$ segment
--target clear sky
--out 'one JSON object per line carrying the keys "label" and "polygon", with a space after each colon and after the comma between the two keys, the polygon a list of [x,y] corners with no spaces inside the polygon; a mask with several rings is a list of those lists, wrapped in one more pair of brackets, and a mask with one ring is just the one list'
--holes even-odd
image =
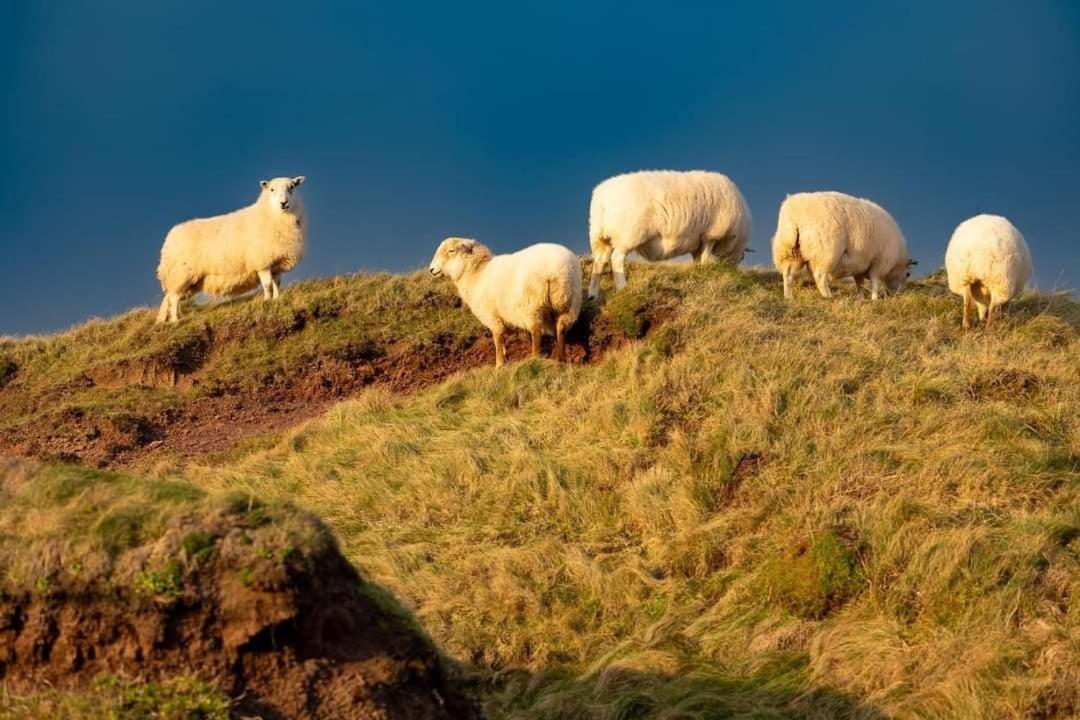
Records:
{"label": "clear sky", "polygon": [[160,300],[154,273],[163,236],[176,221],[228,211],[252,202],[263,177],[303,174],[311,225],[307,260],[287,280],[367,269],[407,270],[425,265],[438,242],[447,235],[473,235],[500,251],[549,240],[587,251],[587,207],[592,186],[613,173],[644,168],[715,169],[739,183],[756,217],[750,260],[765,263],[779,203],[792,191],[835,189],[876,199],[896,216],[925,272],[940,266],[948,236],[959,221],[985,210],[1009,216],[1028,237],[1041,288],[1080,287],[1080,3],[1075,0],[955,0],[948,2],[641,2],[623,0],[468,3],[261,2],[8,0],[0,33],[3,82],[0,92],[0,250],[0,334],[50,331]]}

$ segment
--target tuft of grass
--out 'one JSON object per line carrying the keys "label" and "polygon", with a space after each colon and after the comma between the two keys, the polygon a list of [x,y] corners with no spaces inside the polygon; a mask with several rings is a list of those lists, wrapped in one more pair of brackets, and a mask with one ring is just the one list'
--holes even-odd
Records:
{"label": "tuft of grass", "polygon": [[180,546],[186,559],[197,564],[204,562],[213,556],[218,538],[206,531],[198,529],[189,532],[181,538]]}
{"label": "tuft of grass", "polygon": [[114,558],[127,550],[141,545],[145,538],[144,527],[146,515],[153,510],[145,506],[137,507],[119,507],[102,515],[94,527],[100,545],[110,556]]}
{"label": "tuft of grass", "polygon": [[830,529],[797,546],[780,557],[771,561],[763,571],[764,580],[771,596],[790,611],[807,619],[820,619],[841,607],[863,589],[865,582],[859,571],[856,555],[844,542],[836,532]]}
{"label": "tuft of grass", "polygon": [[135,586],[138,591],[155,596],[172,597],[180,594],[183,583],[183,572],[180,563],[175,559],[170,559],[160,568],[140,571],[135,578]]}

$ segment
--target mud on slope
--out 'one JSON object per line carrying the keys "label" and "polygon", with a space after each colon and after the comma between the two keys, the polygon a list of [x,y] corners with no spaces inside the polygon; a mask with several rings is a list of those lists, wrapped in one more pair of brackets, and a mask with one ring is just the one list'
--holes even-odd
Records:
{"label": "mud on slope", "polygon": [[[15,695],[46,687],[91,691],[94,679],[105,673],[152,681],[191,674],[222,689],[234,699],[237,715],[267,718],[408,718],[429,719],[478,717],[474,707],[450,686],[434,649],[377,589],[361,580],[316,519],[289,508],[268,508],[249,498],[236,497],[182,504],[157,538],[125,548],[112,531],[96,534],[98,547],[62,562],[39,561],[26,553],[51,555],[49,543],[11,549],[0,563],[8,578],[0,594],[0,683]],[[64,495],[66,478],[32,477],[35,471],[10,465],[0,469],[0,496],[18,506],[33,492],[24,485],[40,482],[54,498]],[[120,497],[95,522],[98,529],[130,500]],[[150,487],[151,497],[164,491]],[[9,579],[23,576],[22,585]]]}
{"label": "mud on slope", "polygon": [[[384,387],[394,392],[410,392],[437,383],[456,372],[492,364],[495,351],[489,335],[474,323],[403,338],[392,335],[375,339],[358,331],[353,339],[339,332],[328,339],[319,334],[327,327],[343,322],[344,308],[321,297],[289,308],[268,308],[263,318],[254,302],[243,310],[259,319],[238,322],[226,315],[224,321],[190,320],[178,330],[176,339],[157,349],[91,365],[66,381],[31,395],[20,391],[20,369],[13,360],[6,387],[0,385],[0,413],[18,421],[6,428],[0,426],[0,454],[75,462],[98,467],[146,466],[158,458],[186,458],[228,451],[246,438],[279,432],[321,413],[330,405],[369,387]],[[568,354],[571,363],[590,363],[629,341],[645,336],[674,313],[674,298],[655,304],[650,296],[625,292],[601,308],[589,303],[569,337]],[[414,313],[467,315],[452,295],[425,292],[408,309]],[[249,346],[266,344],[272,357],[274,345],[306,344],[293,362],[263,364],[258,357],[237,361]],[[529,355],[527,336],[520,333],[511,337],[508,352],[512,361]]]}

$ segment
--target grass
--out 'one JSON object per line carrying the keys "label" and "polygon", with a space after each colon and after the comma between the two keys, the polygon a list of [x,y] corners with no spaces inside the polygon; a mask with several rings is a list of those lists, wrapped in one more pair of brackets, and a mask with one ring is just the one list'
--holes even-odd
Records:
{"label": "grass", "polygon": [[161,683],[143,683],[112,676],[101,676],[94,683],[93,692],[69,692],[53,691],[38,693],[28,696],[14,696],[0,689],[0,720],[42,720],[49,718],[68,720],[182,720],[228,720],[231,702],[222,692],[194,678],[180,677]]}
{"label": "grass", "polygon": [[932,280],[880,304],[859,301],[846,292],[830,303],[807,291],[785,303],[773,274],[719,269],[633,269],[635,292],[611,301],[630,332],[642,294],[664,286],[680,297],[676,316],[659,331],[591,366],[567,367],[536,360],[471,371],[410,397],[370,391],[289,434],[275,446],[183,470],[197,484],[295,501],[326,519],[358,568],[401,600],[444,651],[472,671],[489,716],[496,718],[927,717],[1068,717],[1080,711],[1080,618],[1071,600],[1080,589],[1080,307],[1063,298],[1030,294],[1009,308],[994,332],[961,332],[958,301]]}
{"label": "grass", "polygon": [[[286,501],[263,502],[246,493],[209,493],[187,482],[175,479],[146,478],[68,465],[45,466],[13,460],[0,461],[0,598],[15,599],[35,595],[51,598],[137,597],[167,599],[188,591],[187,581],[215,554],[220,540],[231,530],[240,526],[251,547],[239,552],[233,549],[227,564],[243,568],[257,563],[265,557],[257,551],[260,546],[289,548],[292,558],[300,561],[327,548],[332,541],[323,528]],[[272,558],[287,559],[280,552]]]}
{"label": "grass", "polygon": [[[137,309],[110,320],[92,320],[65,333],[40,337],[0,339],[0,431],[13,431],[40,424],[55,424],[73,413],[130,423],[132,417],[154,417],[200,395],[258,388],[298,374],[320,358],[377,357],[391,347],[407,350],[448,337],[476,336],[482,329],[468,313],[450,310],[458,303],[451,286],[421,275],[367,275],[307,281],[289,287],[279,302],[269,303],[246,298],[207,307],[187,306],[184,319],[177,327],[155,325],[153,309]],[[394,323],[386,323],[387,313],[393,314]]]}
{"label": "grass", "polygon": [[[161,470],[162,501],[142,490],[104,509],[87,509],[73,534],[95,544],[97,563],[150,532],[165,507],[196,485],[212,493],[235,492],[239,510],[252,495],[309,509],[328,522],[354,565],[408,608],[427,634],[468,672],[490,718],[983,718],[1072,717],[1080,713],[1080,308],[1065,298],[1030,293],[1008,308],[992,332],[962,332],[959,300],[932,279],[883,302],[858,301],[845,289],[831,302],[805,291],[785,302],[775,273],[707,268],[633,267],[630,290],[600,309],[638,341],[586,367],[527,361],[469,371],[410,396],[369,390],[274,442],[252,443],[234,454]],[[446,342],[479,330],[440,288],[419,277],[376,276],[298,285],[288,305],[239,304],[192,313],[188,328],[209,322],[219,334],[236,322],[255,329],[213,362],[216,383],[259,383],[318,349],[383,346],[389,337]],[[137,314],[41,341],[40,358],[19,343],[0,350],[17,368],[8,386],[61,381],[50,369],[97,337],[109,358],[181,341]],[[287,332],[296,308],[325,304],[336,319]],[[29,492],[66,497],[99,492],[93,475],[82,485],[42,483]],[[664,326],[645,335],[644,310],[676,299]],[[6,538],[39,531],[15,511]],[[53,576],[34,565],[19,569],[25,583]],[[194,539],[184,556],[214,551]]]}

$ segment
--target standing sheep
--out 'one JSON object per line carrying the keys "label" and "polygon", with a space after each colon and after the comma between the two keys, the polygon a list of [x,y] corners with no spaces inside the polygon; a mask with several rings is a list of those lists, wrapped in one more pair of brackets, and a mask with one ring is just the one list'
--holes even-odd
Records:
{"label": "standing sheep", "polygon": [[905,239],[893,218],[880,206],[870,201],[835,192],[817,192],[789,195],[780,207],[777,230],[772,246],[774,264],[783,277],[785,298],[793,297],[794,287],[803,268],[809,269],[822,297],[832,297],[829,281],[853,276],[859,296],[863,296],[863,282],[869,277],[872,298],[877,300],[883,289],[889,293],[897,293],[910,275],[910,267],[918,262],[909,259]]}
{"label": "standing sheep", "polygon": [[985,319],[987,328],[991,327],[996,307],[1014,298],[1024,290],[1032,272],[1032,263],[1028,246],[1022,234],[1008,219],[997,215],[981,214],[962,222],[953,233],[946,252],[945,261],[949,288],[955,293],[963,297],[963,329],[970,329],[972,301],[976,304],[979,321]]}
{"label": "standing sheep", "polygon": [[182,299],[200,291],[219,296],[236,295],[262,286],[264,299],[279,298],[279,277],[297,266],[305,254],[307,220],[301,196],[296,189],[306,178],[300,176],[260,181],[262,191],[254,204],[230,213],[209,218],[189,220],[172,228],[165,239],[157,272],[165,296],[158,311],[157,322],[178,322],[178,307]]}
{"label": "standing sheep", "polygon": [[599,296],[600,278],[610,261],[616,290],[625,288],[625,258],[632,251],[651,261],[670,259],[688,253],[703,264],[718,258],[737,265],[746,251],[751,231],[751,215],[742,194],[729,178],[718,173],[702,171],[642,171],[614,176],[600,183],[593,191],[590,207],[589,230],[593,261],[589,297]]}
{"label": "standing sheep", "polygon": [[492,332],[496,352],[495,367],[501,367],[505,361],[505,331],[509,328],[527,329],[531,335],[533,357],[540,356],[541,333],[554,334],[556,339],[552,357],[556,360],[565,360],[565,334],[578,318],[582,302],[582,281],[580,265],[575,253],[560,245],[543,243],[531,246],[512,254],[493,256],[489,249],[475,240],[451,237],[441,242],[428,269],[433,276],[444,274],[453,281],[461,298],[478,319]]}

